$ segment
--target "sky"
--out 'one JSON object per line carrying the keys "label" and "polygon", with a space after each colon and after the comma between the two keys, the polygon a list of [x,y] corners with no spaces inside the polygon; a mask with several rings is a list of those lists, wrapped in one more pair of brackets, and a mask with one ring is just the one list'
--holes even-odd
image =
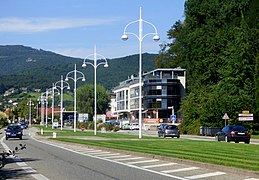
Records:
{"label": "sky", "polygon": [[[107,58],[116,58],[128,56],[134,54],[139,54],[139,41],[137,37],[129,34],[127,42],[121,39],[124,29],[128,23],[139,20],[140,16],[140,7],[142,7],[142,19],[152,24],[156,27],[160,40],[157,42],[153,41],[153,35],[148,35],[143,38],[142,45],[142,52],[154,53],[158,53],[160,49],[160,44],[171,41],[167,37],[167,32],[177,20],[184,21],[184,4],[185,0],[0,0],[0,45],[22,45],[31,47],[37,49],[41,49],[72,57],[84,58],[94,53],[94,48],[96,45],[96,52],[101,55]],[[126,28],[127,32],[133,33],[138,36],[139,24],[134,22]],[[155,32],[154,28],[149,23],[143,23],[143,35]]]}

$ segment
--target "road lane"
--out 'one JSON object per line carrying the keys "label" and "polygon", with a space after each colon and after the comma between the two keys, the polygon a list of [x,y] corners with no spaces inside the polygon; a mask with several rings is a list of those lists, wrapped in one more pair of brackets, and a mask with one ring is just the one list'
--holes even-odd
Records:
{"label": "road lane", "polygon": [[[151,180],[152,179],[161,179],[162,176],[158,174],[153,174],[148,171],[143,171],[140,169],[132,168],[129,166],[122,166],[121,164],[115,163],[111,161],[104,161],[100,158],[93,158],[89,156],[85,156],[79,152],[75,153],[67,149],[56,147],[47,143],[43,143],[36,141],[32,139],[26,134],[22,140],[11,139],[3,142],[11,149],[20,143],[25,143],[27,148],[27,149],[17,154],[22,161],[28,165],[28,167],[22,167],[27,173],[41,175],[49,179],[62,180],[69,180],[74,179],[81,180],[89,179],[100,180],[135,179]],[[171,177],[163,177],[162,179],[172,179]]]}

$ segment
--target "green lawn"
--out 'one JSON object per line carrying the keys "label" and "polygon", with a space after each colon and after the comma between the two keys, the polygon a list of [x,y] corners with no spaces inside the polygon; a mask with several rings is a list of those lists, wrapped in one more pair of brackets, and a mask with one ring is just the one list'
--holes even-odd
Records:
{"label": "green lawn", "polygon": [[[58,137],[71,136],[95,136],[93,131],[77,131],[75,132],[71,130],[66,130],[54,129],[48,128],[44,130],[43,135],[44,136],[50,136],[50,138],[53,134],[53,132],[56,132],[56,136]],[[138,139],[138,135],[123,134],[117,133],[110,133],[112,132],[103,133],[97,132],[96,136],[99,137],[109,138],[124,139]],[[158,139],[158,137],[144,136],[143,135],[143,139]],[[39,135],[41,135],[39,131],[38,134]]]}

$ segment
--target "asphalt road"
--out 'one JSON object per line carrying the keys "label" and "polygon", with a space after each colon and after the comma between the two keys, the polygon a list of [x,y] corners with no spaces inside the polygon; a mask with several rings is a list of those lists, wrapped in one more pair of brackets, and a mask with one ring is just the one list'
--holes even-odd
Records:
{"label": "asphalt road", "polygon": [[16,158],[9,159],[9,163],[4,168],[0,170],[0,179],[32,179],[45,180],[49,179],[58,180],[78,180],[82,179],[87,180],[108,180],[112,179],[119,180],[155,180],[178,179],[182,180],[193,179],[228,180],[259,180],[259,177],[251,176],[247,174],[242,175],[227,171],[222,167],[217,168],[217,169],[196,164],[191,164],[165,158],[161,159],[129,152],[121,152],[82,146],[50,141],[46,139],[35,136],[32,130],[30,132],[26,130],[23,140],[13,139],[6,141],[2,137],[1,142],[2,148],[7,149],[13,149],[20,144],[26,144],[27,150],[19,151]]}

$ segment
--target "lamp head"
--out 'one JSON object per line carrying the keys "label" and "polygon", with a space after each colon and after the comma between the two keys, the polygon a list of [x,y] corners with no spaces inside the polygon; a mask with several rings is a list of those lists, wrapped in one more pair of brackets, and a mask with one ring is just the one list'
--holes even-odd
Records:
{"label": "lamp head", "polygon": [[83,78],[82,81],[85,81],[85,78]]}
{"label": "lamp head", "polygon": [[68,81],[68,78],[66,76],[65,81]]}
{"label": "lamp head", "polygon": [[85,62],[84,64],[83,62],[82,67],[86,67],[87,66]]}
{"label": "lamp head", "polygon": [[105,63],[104,67],[106,68],[109,67],[108,63]]}
{"label": "lamp head", "polygon": [[67,89],[70,90],[70,86],[68,86]]}
{"label": "lamp head", "polygon": [[153,38],[154,41],[159,41],[160,39],[161,38],[157,35],[156,34]]}
{"label": "lamp head", "polygon": [[124,33],[121,37],[122,40],[126,41],[128,38],[129,37],[125,34]]}

